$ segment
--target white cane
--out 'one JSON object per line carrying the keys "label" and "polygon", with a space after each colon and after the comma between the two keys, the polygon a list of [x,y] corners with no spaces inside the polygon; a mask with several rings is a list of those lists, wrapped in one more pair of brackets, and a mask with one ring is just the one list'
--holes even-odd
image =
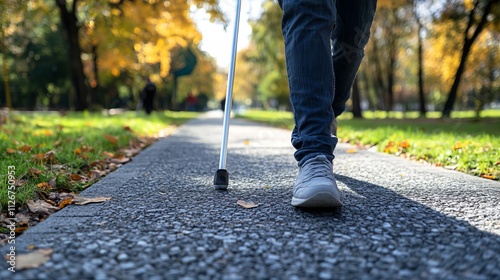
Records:
{"label": "white cane", "polygon": [[232,103],[232,94],[234,79],[235,68],[237,48],[238,33],[240,16],[241,4],[241,0],[237,0],[235,21],[234,25],[234,29],[232,47],[230,66],[228,77],[227,89],[226,94],[226,99],[224,111],[223,124],[223,135],[221,145],[220,159],[219,164],[219,168],[216,172],[214,180],[214,185],[215,189],[220,190],[226,190],[228,186],[229,180],[229,175],[226,169],[227,151],[227,146],[229,130],[229,123],[231,111]]}

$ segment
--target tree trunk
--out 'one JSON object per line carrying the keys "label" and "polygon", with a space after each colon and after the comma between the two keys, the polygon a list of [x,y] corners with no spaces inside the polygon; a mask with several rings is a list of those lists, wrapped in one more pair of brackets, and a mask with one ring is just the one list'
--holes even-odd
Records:
{"label": "tree trunk", "polygon": [[471,45],[468,44],[464,46],[459,66],[458,66],[453,83],[449,92],[448,97],[443,109],[442,116],[444,118],[449,118],[453,109],[458,92],[458,90],[461,80],[462,75],[465,69],[465,66],[468,55],[470,51]]}
{"label": "tree trunk", "polygon": [[442,114],[442,118],[449,118],[453,109],[455,101],[457,97],[458,91],[462,76],[464,72],[468,56],[470,53],[472,46],[476,39],[482,31],[487,21],[488,16],[494,4],[498,4],[498,0],[489,0],[485,5],[480,21],[478,22],[473,34],[469,38],[470,30],[474,24],[475,18],[475,12],[478,8],[479,1],[475,1],[475,5],[469,14],[467,26],[464,33],[464,43],[460,63],[458,67],[455,75],[454,80],[449,92],[448,97],[443,109]]}
{"label": "tree trunk", "polygon": [[4,43],[5,35],[3,26],[1,26],[0,35],[1,35],[0,40],[0,44],[2,55],[3,75],[3,79],[5,91],[5,98],[6,102],[5,106],[10,109],[12,109],[12,97],[10,89],[9,71],[7,61],[7,49]]}
{"label": "tree trunk", "polygon": [[362,113],[360,96],[360,92],[358,82],[358,78],[356,77],[353,84],[352,89],[352,107],[353,117],[356,118],[363,118]]}
{"label": "tree trunk", "polygon": [[77,4],[78,0],[73,0],[72,10],[68,11],[66,4],[66,0],[54,0],[59,8],[61,22],[67,36],[69,51],[68,49],[70,68],[72,76],[72,81],[76,97],[74,106],[76,111],[82,111],[88,109],[88,100],[87,102],[88,93],[83,70],[83,63],[81,58],[82,52],[79,41],[79,33],[78,20],[76,14]]}
{"label": "tree trunk", "polygon": [[395,52],[390,51],[390,53],[388,69],[387,70],[387,82],[388,80],[387,89],[387,104],[386,111],[388,112],[393,111],[394,105],[394,82],[395,72],[396,56]]}
{"label": "tree trunk", "polygon": [[379,106],[381,110],[383,110],[387,108],[386,96],[385,95],[385,84],[382,75],[382,69],[380,61],[379,52],[377,42],[377,41],[374,37],[373,44],[373,58],[375,66],[375,90],[379,98]]}
{"label": "tree trunk", "polygon": [[101,103],[103,103],[99,95],[100,89],[98,70],[98,62],[97,45],[92,45],[91,50],[92,55],[93,67],[94,80],[91,84],[91,86],[90,104],[94,104],[104,105]]}
{"label": "tree trunk", "polygon": [[417,15],[415,14],[416,19],[418,26],[418,79],[419,105],[419,109],[420,117],[426,117],[427,110],[426,109],[426,104],[424,86],[424,73],[423,66],[424,68],[423,62],[424,64],[423,45],[423,40],[421,32],[422,32],[423,27],[421,22]]}

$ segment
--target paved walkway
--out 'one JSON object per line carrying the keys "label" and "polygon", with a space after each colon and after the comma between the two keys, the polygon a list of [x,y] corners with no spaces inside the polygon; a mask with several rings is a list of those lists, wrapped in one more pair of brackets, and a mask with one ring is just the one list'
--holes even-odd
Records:
{"label": "paved walkway", "polygon": [[[25,252],[28,245],[53,249],[52,259],[40,268],[9,273],[5,261],[0,266],[0,279],[500,279],[500,183],[423,165],[395,157],[363,150],[349,154],[350,146],[342,144],[337,149],[334,169],[346,204],[341,210],[305,211],[290,206],[291,190],[297,170],[289,137],[289,131],[267,127],[240,120],[231,121],[228,161],[230,187],[228,191],[215,191],[212,186],[214,173],[218,166],[222,120],[221,112],[211,112],[179,128],[171,137],[161,140],[142,152],[132,161],[83,192],[84,196],[113,196],[110,201],[100,204],[67,207],[26,232],[16,240],[17,254]],[[238,200],[252,201],[260,206],[252,209],[245,209],[236,204]]]}

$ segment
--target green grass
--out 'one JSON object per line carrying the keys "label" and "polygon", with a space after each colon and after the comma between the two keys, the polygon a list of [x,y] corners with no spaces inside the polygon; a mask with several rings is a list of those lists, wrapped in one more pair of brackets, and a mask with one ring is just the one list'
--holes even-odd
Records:
{"label": "green grass", "polygon": [[[430,113],[428,119],[418,118],[418,113],[409,113],[404,115],[393,113],[390,118],[385,119],[385,112],[365,112],[365,119],[353,119],[351,115],[347,113],[341,116],[338,122],[339,126],[338,135],[341,142],[346,142],[363,147],[375,147],[379,151],[404,157],[421,162],[425,162],[474,175],[496,180],[500,180],[500,110],[487,110],[482,115],[486,118],[476,119],[474,112],[457,112],[453,114],[451,119],[437,119],[438,114]],[[252,120],[290,129],[293,129],[293,115],[289,112],[250,111],[242,113],[241,117]]]}
{"label": "green grass", "polygon": [[0,211],[6,209],[8,199],[7,194],[8,169],[10,165],[15,168],[15,177],[19,185],[15,191],[16,204],[23,205],[27,199],[33,199],[50,191],[69,191],[77,193],[92,183],[87,180],[81,182],[71,177],[72,173],[86,177],[92,169],[99,169],[99,163],[108,158],[122,159],[127,156],[124,149],[133,149],[139,150],[176,126],[196,116],[195,112],[156,112],[149,116],[132,112],[112,116],[100,114],[82,113],[70,113],[64,116],[54,113],[27,113],[11,112],[7,123],[0,126]]}

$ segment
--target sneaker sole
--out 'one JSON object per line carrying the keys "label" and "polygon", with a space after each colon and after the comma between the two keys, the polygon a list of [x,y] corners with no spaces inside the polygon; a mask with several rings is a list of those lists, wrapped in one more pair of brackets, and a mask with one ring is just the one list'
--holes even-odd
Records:
{"label": "sneaker sole", "polygon": [[335,208],[343,206],[342,202],[335,196],[328,192],[319,192],[310,197],[305,199],[301,199],[293,197],[290,205],[297,207],[320,208]]}

